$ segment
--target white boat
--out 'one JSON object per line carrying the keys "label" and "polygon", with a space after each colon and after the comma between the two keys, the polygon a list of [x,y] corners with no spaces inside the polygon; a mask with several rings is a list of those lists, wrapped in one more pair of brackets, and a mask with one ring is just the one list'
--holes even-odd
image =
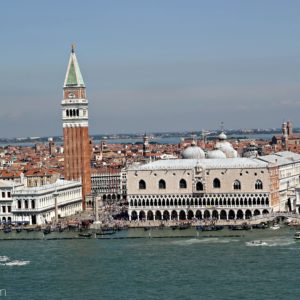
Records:
{"label": "white boat", "polygon": [[249,246],[265,246],[269,245],[265,242],[261,240],[255,240],[245,243]]}
{"label": "white boat", "polygon": [[281,229],[279,228],[281,227],[277,224],[274,224],[274,225],[270,227],[270,229],[275,230]]}
{"label": "white boat", "polygon": [[294,239],[299,240],[300,240],[300,232],[296,232],[294,236]]}

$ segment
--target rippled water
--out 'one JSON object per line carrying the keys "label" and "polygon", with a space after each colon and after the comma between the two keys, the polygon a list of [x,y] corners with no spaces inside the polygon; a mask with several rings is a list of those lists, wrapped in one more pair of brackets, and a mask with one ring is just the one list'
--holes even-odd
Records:
{"label": "rippled water", "polygon": [[[96,239],[76,240],[0,241],[0,289],[6,289],[7,295],[6,299],[276,299],[300,299],[300,293],[300,242],[293,240],[294,230],[282,229],[278,231],[265,230],[238,232],[239,236],[223,237],[233,233],[225,230],[210,237],[203,232],[197,236],[195,230],[179,231],[153,230],[151,236],[166,236],[178,234],[195,235],[195,237],[177,238],[159,238],[100,240]],[[149,236],[149,232],[134,230],[126,234],[132,236]],[[253,240],[262,241],[261,245],[251,245]]]}

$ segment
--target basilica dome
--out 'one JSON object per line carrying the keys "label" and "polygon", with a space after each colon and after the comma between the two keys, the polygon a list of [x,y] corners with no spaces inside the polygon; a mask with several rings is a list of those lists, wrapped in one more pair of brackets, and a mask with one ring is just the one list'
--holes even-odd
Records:
{"label": "basilica dome", "polygon": [[225,159],[226,157],[225,153],[218,149],[214,149],[214,150],[208,152],[207,157],[207,158],[212,159]]}
{"label": "basilica dome", "polygon": [[203,150],[199,147],[194,144],[191,144],[193,145],[188,147],[184,150],[183,150],[181,154],[182,154],[183,159],[200,159],[205,158],[205,154]]}
{"label": "basilica dome", "polygon": [[238,153],[237,152],[233,147],[227,140],[227,136],[226,135],[223,131],[219,134],[218,139],[219,141],[216,143],[215,148],[216,148],[223,152],[227,158],[234,158],[238,157]]}
{"label": "basilica dome", "polygon": [[226,134],[222,131],[219,135],[218,138],[220,141],[227,140],[227,138]]}

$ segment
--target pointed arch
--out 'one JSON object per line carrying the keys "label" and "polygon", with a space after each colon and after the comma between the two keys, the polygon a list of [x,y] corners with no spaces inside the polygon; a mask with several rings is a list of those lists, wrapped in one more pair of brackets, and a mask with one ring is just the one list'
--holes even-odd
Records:
{"label": "pointed arch", "polygon": [[186,189],[187,187],[187,183],[185,179],[181,179],[179,183],[180,190],[181,189]]}
{"label": "pointed arch", "polygon": [[139,183],[139,189],[146,189],[146,182],[144,180],[140,180]]}
{"label": "pointed arch", "polygon": [[221,188],[221,183],[219,179],[217,178],[216,177],[213,181],[213,188]]}
{"label": "pointed arch", "polygon": [[263,185],[262,181],[258,179],[257,181],[256,179],[255,185],[255,189],[258,190],[262,190],[263,189]]}
{"label": "pointed arch", "polygon": [[159,189],[166,189],[166,184],[165,180],[161,179],[160,178],[159,182],[158,186],[159,184]]}
{"label": "pointed arch", "polygon": [[235,180],[233,184],[233,189],[236,190],[241,190],[241,182],[239,180]]}
{"label": "pointed arch", "polygon": [[166,209],[163,213],[163,219],[166,220],[170,220],[170,214]]}
{"label": "pointed arch", "polygon": [[203,183],[201,182],[197,182],[196,186],[196,190],[199,191],[203,191]]}
{"label": "pointed arch", "polygon": [[154,218],[153,212],[151,210],[147,212],[147,220],[153,220]]}

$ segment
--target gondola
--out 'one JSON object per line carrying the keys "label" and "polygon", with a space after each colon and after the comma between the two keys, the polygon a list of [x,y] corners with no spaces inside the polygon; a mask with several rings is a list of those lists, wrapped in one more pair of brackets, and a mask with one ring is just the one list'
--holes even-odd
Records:
{"label": "gondola", "polygon": [[46,227],[43,231],[44,234],[50,234],[51,232],[51,228],[50,227]]}
{"label": "gondola", "polygon": [[88,238],[92,236],[92,233],[79,233],[78,236],[81,237],[87,237]]}
{"label": "gondola", "polygon": [[5,227],[4,229],[3,227],[3,232],[6,233],[10,233],[12,231],[11,227]]}

